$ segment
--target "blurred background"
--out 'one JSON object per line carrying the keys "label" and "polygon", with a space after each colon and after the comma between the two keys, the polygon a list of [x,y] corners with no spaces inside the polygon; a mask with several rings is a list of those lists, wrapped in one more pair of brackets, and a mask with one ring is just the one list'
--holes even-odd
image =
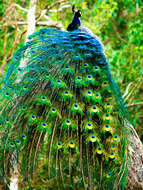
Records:
{"label": "blurred background", "polygon": [[5,74],[9,66],[9,62],[15,51],[24,45],[28,35],[33,32],[45,27],[55,27],[63,30],[67,28],[68,24],[71,22],[73,15],[71,10],[74,3],[76,8],[81,10],[82,14],[81,21],[83,25],[87,27],[100,37],[105,47],[105,52],[110,64],[111,72],[114,79],[120,88],[125,102],[129,111],[131,122],[137,131],[142,141],[143,141],[143,0],[89,0],[85,1],[81,0],[8,0],[0,0],[0,88],[4,87],[4,80]]}

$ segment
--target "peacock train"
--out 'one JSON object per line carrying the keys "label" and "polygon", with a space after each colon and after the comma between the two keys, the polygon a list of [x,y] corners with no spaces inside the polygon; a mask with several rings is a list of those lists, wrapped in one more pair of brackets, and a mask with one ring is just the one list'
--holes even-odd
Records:
{"label": "peacock train", "polygon": [[48,181],[47,190],[98,190],[125,189],[129,158],[128,157],[128,131],[124,123],[127,113],[119,89],[111,76],[108,62],[104,52],[104,48],[99,38],[88,29],[82,26],[80,22],[81,12],[73,8],[74,18],[66,31],[50,28],[45,28],[29,36],[29,40],[24,47],[17,51],[11,60],[10,65],[5,78],[5,86],[0,92],[0,143],[0,176],[4,176],[5,181],[9,183],[10,176],[13,175],[11,169],[13,164],[12,159],[14,154],[18,169],[20,181],[24,184],[32,181],[34,173],[41,163],[46,172],[46,178]]}

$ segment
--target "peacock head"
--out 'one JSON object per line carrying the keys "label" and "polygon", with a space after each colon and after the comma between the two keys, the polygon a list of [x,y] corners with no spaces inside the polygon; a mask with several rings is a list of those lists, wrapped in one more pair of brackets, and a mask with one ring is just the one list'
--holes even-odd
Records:
{"label": "peacock head", "polygon": [[81,13],[81,11],[79,10],[77,10],[74,15],[74,17],[79,18],[82,16]]}
{"label": "peacock head", "polygon": [[72,10],[72,11],[74,14],[74,16],[78,18],[82,16],[81,13],[81,11],[79,10],[75,10],[75,5],[73,5]]}
{"label": "peacock head", "polygon": [[72,21],[72,24],[76,24],[80,26],[80,19],[79,19],[81,16],[81,14],[80,10],[75,10],[75,6],[73,4],[72,10],[74,14],[74,17]]}
{"label": "peacock head", "polygon": [[73,4],[72,11],[74,13],[74,17],[71,24],[68,25],[67,30],[69,31],[73,31],[79,28],[80,24],[81,25],[79,17],[80,19],[81,15],[81,11],[79,10],[75,10],[75,6]]}

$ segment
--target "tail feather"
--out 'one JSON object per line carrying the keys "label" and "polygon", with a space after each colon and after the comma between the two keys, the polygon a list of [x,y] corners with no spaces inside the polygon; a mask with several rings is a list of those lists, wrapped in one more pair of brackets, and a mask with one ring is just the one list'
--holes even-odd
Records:
{"label": "tail feather", "polygon": [[[29,37],[30,41],[21,49],[15,55],[11,61],[11,65],[7,73],[5,88],[1,90],[2,104],[0,128],[2,135],[1,140],[5,146],[1,146],[4,153],[1,158],[7,166],[14,150],[16,150],[19,156],[19,163],[22,175],[27,179],[32,177],[33,173],[38,166],[43,160],[44,166],[42,167],[47,167],[47,177],[49,181],[49,190],[58,187],[62,189],[102,189],[113,188],[116,181],[118,181],[119,186],[124,186],[125,180],[123,180],[126,173],[123,167],[127,168],[127,138],[125,138],[127,131],[122,122],[124,115],[124,111],[123,102],[118,89],[115,85],[110,75],[107,61],[104,52],[104,48],[96,36],[78,30],[71,32],[65,32],[55,29],[43,29]],[[8,175],[8,168],[5,168],[5,174]]]}

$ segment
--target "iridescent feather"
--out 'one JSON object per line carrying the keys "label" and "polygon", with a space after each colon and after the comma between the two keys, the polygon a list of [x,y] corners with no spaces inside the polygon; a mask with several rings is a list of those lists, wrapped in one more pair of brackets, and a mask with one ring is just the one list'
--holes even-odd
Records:
{"label": "iridescent feather", "polygon": [[[64,31],[48,28],[42,29],[29,37],[29,42],[15,54],[10,62],[10,66],[5,79],[5,87],[0,91],[1,111],[0,125],[1,137],[1,174],[5,176],[5,180],[10,174],[9,165],[12,153],[16,150],[19,158],[18,163],[21,169],[20,174],[25,180],[30,181],[36,169],[41,162],[41,154],[44,159],[43,168],[47,167],[47,179],[49,183],[48,189],[124,189],[128,158],[127,148],[128,140],[128,132],[123,122],[126,115],[123,101],[119,90],[111,77],[108,62],[104,53],[104,49],[98,37],[94,35],[90,31],[76,23],[76,30]],[[75,18],[72,23],[76,22],[79,17]]]}

